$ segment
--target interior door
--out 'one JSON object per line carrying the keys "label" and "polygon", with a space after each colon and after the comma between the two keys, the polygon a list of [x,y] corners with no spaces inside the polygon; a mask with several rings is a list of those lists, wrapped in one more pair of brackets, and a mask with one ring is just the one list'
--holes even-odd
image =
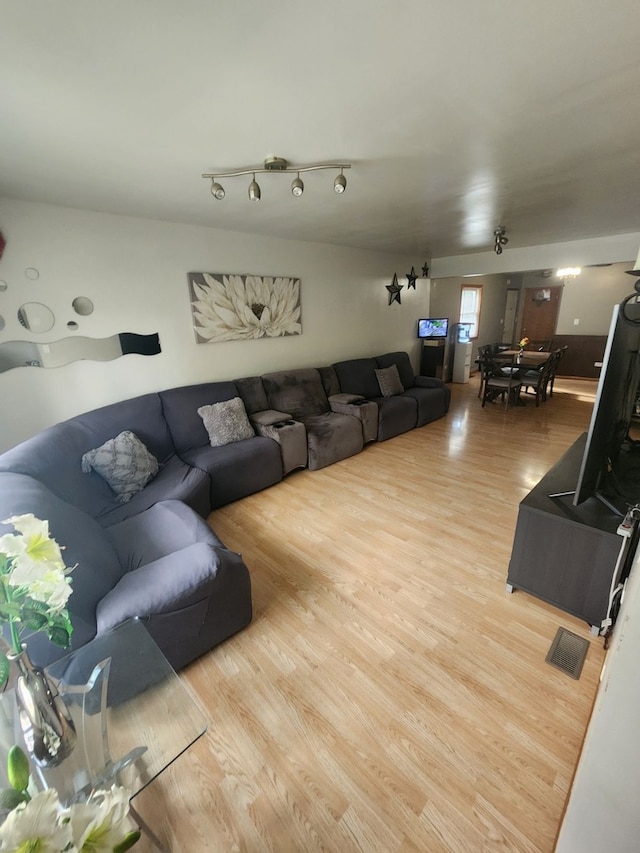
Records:
{"label": "interior door", "polygon": [[520,338],[527,336],[532,342],[547,342],[552,340],[555,334],[563,286],[551,286],[538,288],[526,288],[522,290],[523,302],[521,321]]}
{"label": "interior door", "polygon": [[520,290],[509,287],[506,294],[506,301],[503,322],[502,343],[511,345],[514,341],[516,331],[517,305]]}

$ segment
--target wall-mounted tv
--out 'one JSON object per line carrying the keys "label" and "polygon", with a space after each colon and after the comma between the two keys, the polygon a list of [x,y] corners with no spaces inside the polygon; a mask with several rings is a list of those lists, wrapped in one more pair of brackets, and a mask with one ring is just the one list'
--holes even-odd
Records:
{"label": "wall-mounted tv", "polygon": [[435,340],[440,339],[445,340],[448,335],[448,326],[449,322],[448,318],[427,318],[418,320],[417,338],[425,340]]}

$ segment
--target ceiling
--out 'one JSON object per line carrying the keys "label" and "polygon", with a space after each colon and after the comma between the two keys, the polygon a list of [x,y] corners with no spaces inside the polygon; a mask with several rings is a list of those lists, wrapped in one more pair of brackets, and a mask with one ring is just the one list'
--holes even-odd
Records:
{"label": "ceiling", "polygon": [[[636,54],[640,17],[639,0],[372,0],[270,0],[213,0],[112,0],[102,3],[79,0],[0,0],[0,195],[79,208],[414,255],[417,261],[492,249],[495,226],[505,225],[510,248],[640,231],[640,63]],[[250,178],[227,179],[225,200],[214,200],[201,173],[259,165],[271,154],[295,164],[342,161],[352,163],[345,194],[333,193],[331,171],[305,174],[305,193],[298,199],[291,195],[289,177],[261,175],[262,201],[253,204],[246,195]]]}

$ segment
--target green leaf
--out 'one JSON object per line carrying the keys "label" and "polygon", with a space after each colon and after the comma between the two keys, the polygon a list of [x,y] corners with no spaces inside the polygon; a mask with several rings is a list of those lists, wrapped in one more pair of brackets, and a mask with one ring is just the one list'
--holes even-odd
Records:
{"label": "green leaf", "polygon": [[5,789],[0,789],[0,809],[13,809],[20,804],[28,800],[28,796],[24,792],[16,790],[12,788]]}
{"label": "green leaf", "polygon": [[23,608],[23,619],[25,626],[35,631],[40,631],[45,628],[49,621],[46,615],[35,611],[29,608]]}
{"label": "green leaf", "polygon": [[9,675],[10,669],[10,664],[4,652],[0,650],[0,688],[4,686],[7,681]]}
{"label": "green leaf", "polygon": [[69,628],[56,626],[47,626],[46,633],[51,642],[60,647],[67,649],[70,647],[71,632],[70,625]]}
{"label": "green leaf", "polygon": [[113,847],[113,853],[124,853],[136,844],[141,836],[140,830],[136,830],[128,833],[122,841]]}
{"label": "green leaf", "polygon": [[20,792],[25,791],[29,783],[30,770],[27,756],[19,746],[15,745],[10,748],[7,759],[7,775],[9,783],[15,790]]}

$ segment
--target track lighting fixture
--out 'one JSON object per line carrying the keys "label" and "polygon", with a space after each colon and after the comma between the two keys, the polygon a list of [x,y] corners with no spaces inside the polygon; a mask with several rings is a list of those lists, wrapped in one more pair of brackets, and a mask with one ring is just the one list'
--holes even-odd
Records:
{"label": "track lighting fixture", "polygon": [[226,172],[204,173],[202,177],[211,180],[211,193],[217,200],[222,200],[226,194],[223,186],[219,183],[219,179],[248,175],[252,175],[252,180],[249,186],[248,193],[250,200],[256,201],[261,199],[261,190],[255,178],[256,174],[271,173],[297,173],[291,185],[291,192],[296,198],[304,193],[304,185],[299,173],[329,169],[340,170],[334,181],[334,191],[340,195],[346,190],[347,182],[343,173],[345,169],[351,168],[351,164],[341,163],[334,163],[328,164],[318,163],[297,167],[290,167],[286,159],[278,157],[270,157],[265,160],[263,168],[245,168]]}
{"label": "track lighting fixture", "polygon": [[253,201],[259,201],[261,197],[261,190],[258,184],[255,179],[255,174],[254,172],[252,181],[249,186],[248,191],[249,199]]}
{"label": "track lighting fixture", "polygon": [[291,187],[292,194],[297,197],[301,196],[304,191],[304,184],[300,178],[299,172],[297,176],[293,181]]}
{"label": "track lighting fixture", "polygon": [[223,187],[217,182],[216,182],[215,178],[212,178],[211,192],[214,197],[219,200],[223,199],[225,195],[225,191]]}
{"label": "track lighting fixture", "polygon": [[503,249],[502,247],[508,243],[508,239],[506,236],[506,229],[502,226],[498,226],[494,231],[494,250],[497,255],[502,254]]}

